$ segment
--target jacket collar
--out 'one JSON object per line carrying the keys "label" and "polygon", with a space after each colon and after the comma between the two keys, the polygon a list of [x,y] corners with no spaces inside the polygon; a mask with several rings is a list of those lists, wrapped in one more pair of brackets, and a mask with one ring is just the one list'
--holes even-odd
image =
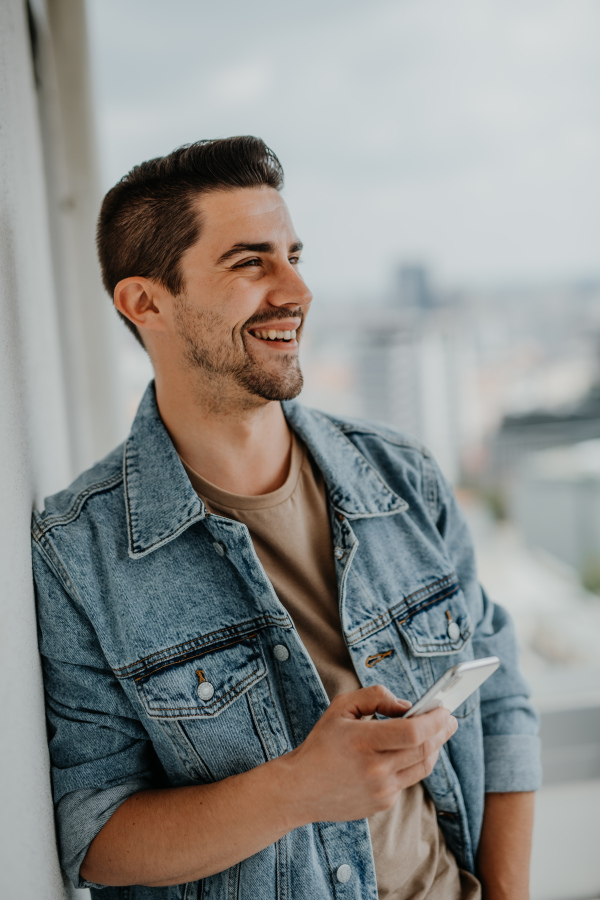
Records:
{"label": "jacket collar", "polygon": [[153,380],[148,386],[136,414],[124,451],[124,485],[129,541],[129,555],[134,558],[142,557],[173,539],[193,523],[206,517],[206,509],[191,484],[168,433],[161,420],[156,400]]}
{"label": "jacket collar", "polygon": [[403,511],[408,508],[408,504],[388,486],[377,471],[326,414],[304,407],[296,401],[282,403],[287,421],[305,443],[322,473],[327,486],[332,504],[337,511],[349,519],[387,515]]}
{"label": "jacket collar", "polygon": [[[206,508],[193,488],[160,417],[152,381],[142,399],[124,449],[124,488],[129,540],[129,554],[133,559],[144,556],[176,537],[192,524],[206,517]],[[303,407],[300,403],[294,401],[283,403],[283,411],[290,425],[305,443],[323,474],[334,509],[349,519],[395,514],[408,508],[408,504],[390,489],[376,470],[326,415]]]}

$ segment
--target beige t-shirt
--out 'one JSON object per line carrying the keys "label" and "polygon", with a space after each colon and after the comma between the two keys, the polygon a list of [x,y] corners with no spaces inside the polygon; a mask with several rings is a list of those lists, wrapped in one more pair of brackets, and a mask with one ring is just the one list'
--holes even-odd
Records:
{"label": "beige t-shirt", "polygon": [[[280,600],[290,615],[331,700],[340,692],[360,689],[360,685],[343,637],[339,614],[337,585],[326,491],[321,473],[299,439],[293,435],[290,469],[286,482],[276,491],[256,496],[234,495],[208,482],[183,462],[191,482],[210,512],[247,524],[258,557]],[[380,900],[481,900],[480,883],[471,875],[460,870],[440,831],[433,802],[420,783],[402,791],[393,809],[371,816],[369,821]]]}

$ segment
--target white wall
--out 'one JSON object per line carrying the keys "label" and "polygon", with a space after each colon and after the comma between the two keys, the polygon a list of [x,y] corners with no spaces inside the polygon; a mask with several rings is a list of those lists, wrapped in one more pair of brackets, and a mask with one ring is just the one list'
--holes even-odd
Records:
{"label": "white wall", "polygon": [[76,472],[115,444],[122,432],[115,412],[109,300],[101,295],[93,258],[93,224],[98,200],[89,109],[84,9],[81,0],[32,3],[38,37],[37,86],[25,3],[20,0],[2,0],[0,7],[0,498],[0,815],[0,897],[12,900],[53,900],[67,896],[56,858],[40,667],[37,646],[29,544],[29,524],[32,504],[67,484]]}

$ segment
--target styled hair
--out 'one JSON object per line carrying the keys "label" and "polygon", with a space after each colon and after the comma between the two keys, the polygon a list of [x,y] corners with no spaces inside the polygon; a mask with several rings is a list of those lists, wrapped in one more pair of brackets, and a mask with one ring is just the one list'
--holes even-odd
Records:
{"label": "styled hair", "polygon": [[[283,186],[283,169],[277,157],[260,138],[249,136],[239,136],[224,139],[204,140],[181,147],[166,156],[153,159],[136,166],[107,193],[102,204],[97,227],[97,245],[104,286],[112,298],[118,281],[131,276],[143,276],[157,281],[174,295],[181,293],[184,287],[180,264],[181,256],[200,238],[202,222],[193,204],[198,195],[217,190],[267,186],[280,190]],[[141,338],[135,325],[119,312],[121,317],[141,344]]]}

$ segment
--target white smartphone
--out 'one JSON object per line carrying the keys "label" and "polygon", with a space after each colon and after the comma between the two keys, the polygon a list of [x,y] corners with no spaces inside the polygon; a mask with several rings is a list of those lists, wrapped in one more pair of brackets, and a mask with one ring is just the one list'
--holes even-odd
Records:
{"label": "white smartphone", "polygon": [[500,661],[498,657],[493,656],[460,663],[449,668],[434,684],[402,717],[406,718],[422,714],[443,706],[451,713],[462,703],[488,678],[493,674],[500,665]]}

